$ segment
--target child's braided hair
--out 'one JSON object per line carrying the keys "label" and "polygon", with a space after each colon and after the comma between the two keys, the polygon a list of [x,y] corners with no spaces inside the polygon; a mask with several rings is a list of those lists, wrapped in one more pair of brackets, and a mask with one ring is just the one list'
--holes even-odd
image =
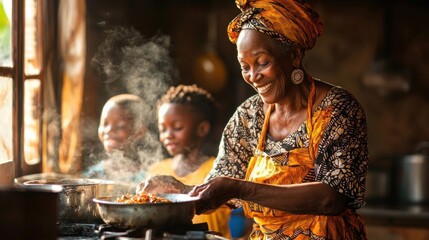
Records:
{"label": "child's braided hair", "polygon": [[192,107],[193,110],[204,120],[208,121],[211,125],[213,127],[216,121],[217,111],[218,113],[218,107],[215,100],[209,92],[201,88],[194,84],[195,85],[181,85],[170,87],[160,100],[158,101],[157,110],[162,104],[169,103],[176,103],[181,104]]}

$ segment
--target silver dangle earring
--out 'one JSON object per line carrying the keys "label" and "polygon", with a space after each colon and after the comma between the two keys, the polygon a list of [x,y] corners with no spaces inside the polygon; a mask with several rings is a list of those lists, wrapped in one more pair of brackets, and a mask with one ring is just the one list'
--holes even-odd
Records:
{"label": "silver dangle earring", "polygon": [[294,84],[298,84],[302,83],[302,82],[304,79],[304,74],[303,70],[299,69],[296,69],[292,71],[291,76],[291,80]]}

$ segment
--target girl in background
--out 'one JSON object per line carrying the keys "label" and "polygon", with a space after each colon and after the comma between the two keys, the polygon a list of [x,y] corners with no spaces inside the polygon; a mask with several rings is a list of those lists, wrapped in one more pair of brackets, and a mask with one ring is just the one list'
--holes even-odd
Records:
{"label": "girl in background", "polygon": [[[205,178],[212,167],[215,157],[209,155],[203,151],[203,147],[211,132],[214,126],[218,109],[215,100],[207,91],[194,85],[180,85],[176,87],[171,87],[158,103],[158,125],[160,141],[171,157],[156,163],[148,169],[148,175],[154,176],[146,181],[156,181],[161,178],[166,183],[164,190],[168,189],[168,183],[165,179],[170,178],[174,178],[188,185],[194,185],[203,183]],[[219,232],[225,237],[230,238],[230,233],[228,225],[230,210],[228,206],[222,206],[210,214],[196,215],[193,220],[193,224],[207,222],[209,230]],[[147,192],[151,192],[149,188]]]}

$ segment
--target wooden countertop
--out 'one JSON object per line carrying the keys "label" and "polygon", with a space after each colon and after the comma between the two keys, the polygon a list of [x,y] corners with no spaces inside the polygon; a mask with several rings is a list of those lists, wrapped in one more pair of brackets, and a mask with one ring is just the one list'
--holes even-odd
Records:
{"label": "wooden countertop", "polygon": [[365,224],[374,225],[395,226],[406,227],[429,228],[429,204],[421,205],[397,205],[393,204],[373,203],[369,203],[357,211],[365,220]]}

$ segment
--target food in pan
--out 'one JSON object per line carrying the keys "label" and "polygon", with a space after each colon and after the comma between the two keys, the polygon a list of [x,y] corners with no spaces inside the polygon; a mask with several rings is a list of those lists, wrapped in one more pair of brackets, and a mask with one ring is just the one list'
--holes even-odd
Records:
{"label": "food in pan", "polygon": [[152,203],[171,203],[172,201],[166,198],[156,196],[155,194],[149,194],[142,192],[144,193],[135,194],[137,195],[125,194],[123,195],[118,198],[117,201],[123,203],[132,204],[139,203],[137,204]]}

